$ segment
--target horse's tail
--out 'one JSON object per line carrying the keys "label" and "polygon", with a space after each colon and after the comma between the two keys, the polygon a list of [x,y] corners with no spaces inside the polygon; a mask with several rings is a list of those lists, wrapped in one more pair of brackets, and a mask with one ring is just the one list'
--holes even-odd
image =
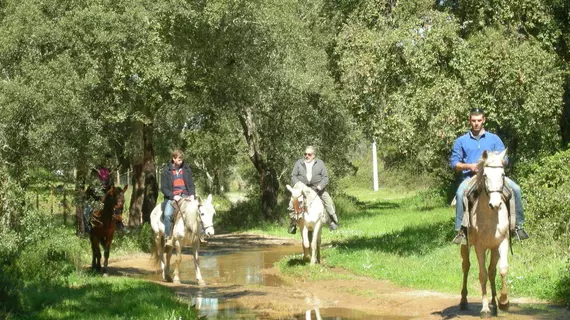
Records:
{"label": "horse's tail", "polygon": [[160,258],[158,254],[158,250],[157,249],[156,244],[153,244],[152,250],[151,253],[151,264],[155,267],[156,267],[160,265]]}
{"label": "horse's tail", "polygon": [[157,234],[153,234],[154,240],[153,238],[152,244],[153,242],[151,249],[151,262],[155,267],[160,266],[161,257],[159,256],[158,252],[158,248],[156,238],[158,236]]}

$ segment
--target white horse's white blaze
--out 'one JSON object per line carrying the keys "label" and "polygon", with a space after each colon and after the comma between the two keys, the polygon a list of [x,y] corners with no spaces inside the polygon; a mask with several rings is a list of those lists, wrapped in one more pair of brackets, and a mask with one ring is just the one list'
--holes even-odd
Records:
{"label": "white horse's white blaze", "polygon": [[[509,245],[509,224],[508,211],[502,195],[504,183],[504,166],[506,154],[506,150],[498,154],[484,152],[479,164],[479,174],[472,179],[477,179],[479,195],[477,205],[473,210],[470,226],[468,232],[469,246],[465,245],[461,246],[463,277],[462,296],[460,305],[462,309],[467,307],[467,279],[470,266],[469,255],[469,247],[474,246],[479,266],[479,278],[482,294],[482,304],[481,317],[491,317],[490,303],[496,309],[496,290],[495,279],[498,262],[502,283],[501,293],[499,301],[499,309],[507,309],[509,304],[507,280],[508,262],[507,258]],[[491,285],[492,297],[489,303],[486,286],[488,278]],[[488,269],[485,264],[485,253],[488,249],[491,253],[490,262]]]}
{"label": "white horse's white blaze", "polygon": [[301,232],[303,245],[304,259],[309,259],[309,252],[311,253],[310,258],[310,264],[320,263],[320,255],[321,233],[323,224],[326,220],[325,213],[325,209],[321,199],[319,197],[316,192],[301,182],[297,182],[294,187],[287,185],[287,189],[292,193],[292,200],[298,199],[302,199],[303,205],[305,209],[300,219],[296,221]]}
{"label": "white horse's white blaze", "polygon": [[[161,204],[157,205],[153,210],[151,214],[151,226],[155,234],[155,242],[153,250],[153,256],[156,262],[160,261],[163,280],[168,281],[179,282],[179,266],[182,259],[182,248],[186,241],[190,242],[192,247],[196,277],[200,285],[205,285],[200,269],[199,262],[200,232],[204,230],[205,235],[209,237],[214,235],[213,217],[216,212],[212,203],[212,194],[205,201],[197,200],[188,200],[184,199],[174,203],[179,209],[178,218],[173,227],[173,248],[165,248],[163,244],[164,232],[164,225],[161,219],[162,215],[162,211]],[[176,257],[174,271],[174,279],[170,275],[170,261],[174,248],[176,248]]]}

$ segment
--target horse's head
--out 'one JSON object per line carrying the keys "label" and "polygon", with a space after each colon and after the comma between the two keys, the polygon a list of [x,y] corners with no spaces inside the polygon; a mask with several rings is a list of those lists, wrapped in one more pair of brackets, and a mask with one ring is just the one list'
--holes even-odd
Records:
{"label": "horse's head", "polygon": [[109,212],[115,215],[121,215],[123,211],[124,203],[125,201],[124,194],[128,188],[128,184],[124,189],[119,188],[121,187],[112,186],[108,189],[103,199],[103,212]]}
{"label": "horse's head", "polygon": [[200,197],[199,200],[198,211],[202,227],[207,237],[213,236],[215,232],[214,230],[213,219],[215,213],[215,209],[212,200],[212,195],[210,194],[204,202]]}
{"label": "horse's head", "polygon": [[116,215],[122,215],[125,199],[124,195],[128,188],[127,184],[123,190],[119,187],[115,187],[115,203],[113,209],[113,213]]}
{"label": "horse's head", "polygon": [[291,192],[291,202],[292,200],[294,210],[296,214],[299,214],[304,211],[301,208],[301,204],[303,201],[303,187],[307,188],[306,187],[302,182],[298,182],[292,187],[286,184],[286,188]]}
{"label": "horse's head", "polygon": [[502,202],[502,193],[505,182],[505,175],[504,168],[506,161],[505,161],[507,149],[502,152],[490,152],[484,151],[481,159],[478,164],[479,168],[477,179],[480,185],[489,196],[489,206],[494,210],[498,210]]}

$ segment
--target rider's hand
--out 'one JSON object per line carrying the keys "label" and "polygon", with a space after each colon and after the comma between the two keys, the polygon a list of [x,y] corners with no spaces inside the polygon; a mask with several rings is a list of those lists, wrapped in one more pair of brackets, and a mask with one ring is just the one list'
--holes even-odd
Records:
{"label": "rider's hand", "polygon": [[174,197],[174,201],[179,201],[181,198],[181,196],[179,195],[175,195]]}
{"label": "rider's hand", "polygon": [[476,163],[472,163],[471,165],[470,163],[470,170],[475,173],[479,172],[478,171],[478,165]]}

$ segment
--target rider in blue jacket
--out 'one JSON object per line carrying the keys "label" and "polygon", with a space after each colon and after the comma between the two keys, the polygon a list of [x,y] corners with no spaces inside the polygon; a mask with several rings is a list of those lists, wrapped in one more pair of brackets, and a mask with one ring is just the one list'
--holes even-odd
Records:
{"label": "rider in blue jacket", "polygon": [[[484,150],[500,152],[505,150],[505,146],[498,136],[485,130],[484,125],[486,118],[482,109],[478,108],[474,108],[470,112],[469,120],[471,127],[470,131],[456,139],[452,149],[450,160],[450,167],[456,171],[461,173],[462,181],[457,190],[456,195],[456,207],[455,230],[458,232],[452,242],[456,244],[463,244],[466,237],[465,233],[461,226],[465,208],[463,206],[462,198],[471,178],[477,171],[477,163],[481,156]],[[510,188],[514,192],[516,217],[516,235],[520,240],[527,239],[528,235],[522,226],[525,218],[522,203],[522,196],[520,186],[506,176],[505,181]]]}

